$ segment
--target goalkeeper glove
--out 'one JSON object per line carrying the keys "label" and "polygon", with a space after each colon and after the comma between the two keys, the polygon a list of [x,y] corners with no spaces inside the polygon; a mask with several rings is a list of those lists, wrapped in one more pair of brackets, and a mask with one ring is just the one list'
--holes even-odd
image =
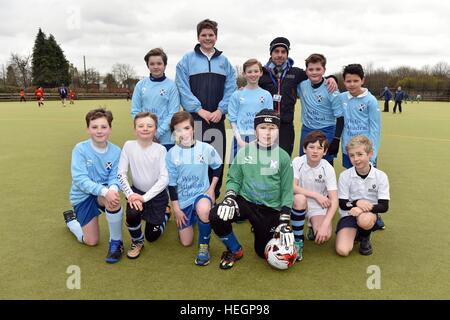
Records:
{"label": "goalkeeper glove", "polygon": [[337,155],[338,151],[339,151],[340,139],[336,137],[335,137],[331,143],[328,149],[327,154],[330,155]]}
{"label": "goalkeeper glove", "polygon": [[225,197],[222,202],[218,205],[217,213],[220,219],[224,220],[225,221],[233,219],[235,212],[238,214],[238,210],[239,210],[236,200],[236,194],[233,190],[229,190],[225,195]]}

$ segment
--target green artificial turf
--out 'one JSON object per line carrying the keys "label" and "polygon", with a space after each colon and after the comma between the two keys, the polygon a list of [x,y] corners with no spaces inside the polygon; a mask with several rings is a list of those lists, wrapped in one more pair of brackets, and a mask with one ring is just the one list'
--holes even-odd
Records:
{"label": "green artificial turf", "polygon": [[[108,231],[104,214],[100,218],[101,237],[99,245],[92,248],[79,244],[65,226],[61,212],[70,208],[68,197],[71,182],[70,171],[71,150],[76,143],[86,138],[84,115],[92,108],[102,105],[113,111],[114,117],[111,141],[120,146],[127,140],[134,138],[130,114],[130,103],[123,100],[105,100],[101,101],[76,101],[75,105],[64,108],[56,101],[46,102],[44,108],[39,109],[35,102],[19,103],[0,103],[0,187],[1,194],[0,299],[449,299],[450,267],[450,224],[449,220],[450,194],[450,103],[436,103],[424,102],[404,105],[403,115],[382,113],[382,141],[378,165],[389,176],[391,191],[390,211],[383,217],[388,229],[373,234],[374,255],[367,257],[359,255],[357,249],[347,258],[338,257],[334,250],[334,237],[323,247],[307,241],[303,261],[286,272],[273,270],[253,252],[253,237],[248,222],[234,226],[236,233],[244,248],[245,256],[230,271],[219,270],[218,265],[223,246],[216,236],[212,236],[211,247],[212,262],[208,267],[198,267],[194,265],[196,245],[184,249],[178,242],[175,221],[171,219],[162,238],[155,243],[147,243],[141,257],[135,261],[125,258],[113,266],[104,262],[108,247]],[[69,290],[66,285],[69,275],[66,269],[72,265],[79,266],[81,271],[81,290]],[[379,266],[381,273],[381,289],[368,290],[366,283],[370,275],[366,271],[371,265]],[[124,226],[123,231],[126,249],[130,243],[129,234]],[[340,156],[335,166],[338,175],[342,170]],[[298,130],[300,120],[297,114],[296,125]]]}

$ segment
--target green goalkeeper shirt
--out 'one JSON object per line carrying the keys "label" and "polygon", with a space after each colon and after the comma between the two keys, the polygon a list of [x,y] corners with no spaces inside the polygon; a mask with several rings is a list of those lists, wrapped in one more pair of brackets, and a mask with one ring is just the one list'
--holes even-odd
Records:
{"label": "green goalkeeper shirt", "polygon": [[265,149],[258,146],[256,142],[252,142],[245,147],[239,150],[228,172],[226,189],[235,191],[249,202],[280,210],[284,207],[291,208],[293,203],[293,172],[291,160],[288,154],[282,149],[277,146],[270,149]]}

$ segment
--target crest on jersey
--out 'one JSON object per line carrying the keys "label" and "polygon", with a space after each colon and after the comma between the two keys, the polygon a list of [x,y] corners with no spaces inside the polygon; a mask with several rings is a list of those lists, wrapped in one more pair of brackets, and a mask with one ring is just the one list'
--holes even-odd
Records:
{"label": "crest on jersey", "polygon": [[108,162],[110,161],[106,162],[105,167],[106,170],[108,171],[112,170],[112,162]]}
{"label": "crest on jersey", "polygon": [[87,159],[89,160],[86,160],[86,166],[89,167],[93,166],[93,161],[91,159]]}
{"label": "crest on jersey", "polygon": [[372,186],[373,189],[376,189],[376,185],[374,183]]}
{"label": "crest on jersey", "polygon": [[274,160],[271,160],[270,167],[272,169],[277,169],[278,167],[278,161]]}
{"label": "crest on jersey", "polygon": [[205,160],[203,155],[201,154],[197,156],[197,161],[200,163],[205,163]]}
{"label": "crest on jersey", "polygon": [[364,111],[367,107],[364,103],[360,103],[362,104],[359,104],[358,109],[360,112]]}
{"label": "crest on jersey", "polygon": [[163,96],[167,95],[166,94],[166,91],[163,87],[160,91],[160,95]]}
{"label": "crest on jersey", "polygon": [[316,98],[317,98],[317,102],[320,102],[318,103],[322,102],[323,98],[323,96],[321,95],[317,95]]}
{"label": "crest on jersey", "polygon": [[265,100],[265,99],[262,95],[259,99],[260,103],[263,104],[264,104]]}

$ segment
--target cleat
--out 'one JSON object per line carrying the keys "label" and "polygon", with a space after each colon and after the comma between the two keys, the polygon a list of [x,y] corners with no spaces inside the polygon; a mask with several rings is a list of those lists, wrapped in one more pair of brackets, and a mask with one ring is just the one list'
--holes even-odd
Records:
{"label": "cleat", "polygon": [[299,240],[301,241],[295,241],[294,243],[297,253],[296,261],[302,261],[303,259],[303,251],[304,245],[303,241]]}
{"label": "cleat", "polygon": [[232,268],[235,262],[243,257],[243,251],[242,246],[236,253],[232,253],[232,252],[228,250],[222,253],[221,261],[219,267],[224,270]]}
{"label": "cleat", "polygon": [[308,226],[307,238],[309,241],[313,241],[315,240],[315,236],[314,231],[311,225],[309,228]]}
{"label": "cleat", "polygon": [[370,239],[370,235],[369,237],[363,238],[361,238],[360,246],[359,251],[360,254],[363,255],[367,256],[372,254],[373,251]]}
{"label": "cleat", "polygon": [[205,266],[209,264],[210,262],[209,245],[205,244],[200,244],[197,256],[195,260],[195,264],[199,266]]}
{"label": "cleat", "polygon": [[66,224],[70,222],[71,221],[76,220],[76,216],[73,210],[68,210],[64,212],[63,213],[63,214],[65,221]]}
{"label": "cleat", "polygon": [[111,240],[109,243],[109,249],[107,257],[105,261],[108,263],[114,263],[118,262],[121,258],[123,251],[124,251],[123,246],[123,242],[120,240]]}
{"label": "cleat", "polygon": [[377,220],[375,225],[376,225],[377,230],[385,230],[386,227],[384,222],[379,214],[377,216]]}
{"label": "cleat", "polygon": [[127,257],[130,259],[135,259],[139,257],[140,253],[144,246],[144,241],[138,241],[136,242],[132,242],[130,248],[127,252]]}

